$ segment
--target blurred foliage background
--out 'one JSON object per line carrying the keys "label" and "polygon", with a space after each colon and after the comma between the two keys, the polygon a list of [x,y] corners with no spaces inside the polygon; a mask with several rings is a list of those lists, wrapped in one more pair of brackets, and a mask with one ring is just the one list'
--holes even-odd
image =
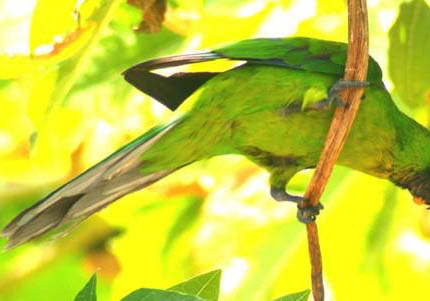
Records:
{"label": "blurred foliage background", "polygon": [[[342,41],[347,40],[347,9],[345,0],[168,0],[88,0],[0,0],[0,226],[4,226],[15,214],[156,124],[176,115],[125,83],[120,74],[127,67],[153,57],[190,52],[248,38],[298,35]],[[296,221],[294,204],[277,204],[270,197],[267,184],[268,174],[243,158],[236,156],[223,156],[195,164],[179,171],[149,188],[125,197],[86,222],[66,237],[55,241],[28,244],[12,251],[0,254],[0,300],[71,300],[95,270],[99,277],[99,300],[117,300],[139,287],[167,288],[192,276],[216,269],[222,268],[221,301],[263,301],[310,287],[310,271],[304,227]],[[391,183],[337,166],[323,198],[325,209],[319,219],[327,300],[428,300],[428,285],[430,278],[430,214],[412,203],[409,193],[396,188]],[[427,1],[369,0],[370,52],[385,71],[384,79],[401,109],[425,125],[429,125],[430,81],[429,77],[430,11]],[[230,66],[226,61],[183,67],[187,70],[223,70]],[[295,177],[290,187],[298,193],[303,192],[312,174],[308,172]]]}

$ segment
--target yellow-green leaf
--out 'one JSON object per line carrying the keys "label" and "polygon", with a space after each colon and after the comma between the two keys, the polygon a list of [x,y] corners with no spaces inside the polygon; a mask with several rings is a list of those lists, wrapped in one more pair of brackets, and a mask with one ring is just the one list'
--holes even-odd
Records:
{"label": "yellow-green leaf", "polygon": [[30,33],[30,52],[33,54],[36,48],[42,45],[49,45],[53,44],[56,37],[61,37],[65,35],[65,33],[72,32],[78,26],[77,21],[77,17],[74,13],[77,5],[77,0],[65,0],[61,1],[51,0],[38,0],[33,14]]}
{"label": "yellow-green leaf", "polygon": [[96,290],[96,283],[97,281],[96,274],[93,274],[89,281],[85,286],[78,294],[75,298],[74,301],[97,301]]}
{"label": "yellow-green leaf", "polygon": [[429,56],[430,44],[430,9],[424,0],[415,0],[408,3],[403,3],[400,8],[400,12],[396,21],[389,33],[390,42],[390,46],[388,54],[389,58],[389,73],[394,85],[395,89],[403,101],[412,107],[426,104],[426,94],[430,88],[430,80],[429,76],[430,64]]}
{"label": "yellow-green leaf", "polygon": [[189,280],[176,285],[168,290],[188,294],[194,296],[199,297],[205,300],[210,301],[217,301],[219,296],[219,292],[221,276],[221,270],[217,270],[195,277]]}
{"label": "yellow-green leaf", "polygon": [[308,297],[310,293],[310,290],[306,290],[301,292],[281,297],[273,301],[304,301],[308,300]]}
{"label": "yellow-green leaf", "polygon": [[194,296],[188,295],[172,292],[156,289],[150,289],[147,288],[143,289],[139,289],[133,292],[120,301],[205,301],[202,299]]}

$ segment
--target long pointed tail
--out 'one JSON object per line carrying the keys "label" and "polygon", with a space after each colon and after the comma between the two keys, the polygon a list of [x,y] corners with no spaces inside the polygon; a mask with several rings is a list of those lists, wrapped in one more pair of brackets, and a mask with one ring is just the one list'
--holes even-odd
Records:
{"label": "long pointed tail", "polygon": [[79,223],[94,213],[100,210],[124,195],[148,186],[171,173],[180,167],[173,169],[156,172],[144,175],[140,171],[141,155],[163,136],[178,124],[180,119],[164,127],[153,129],[117,151],[96,165],[74,179],[67,183],[15,217],[2,231],[2,235],[8,238],[7,250],[40,236],[49,231],[62,225],[69,226]]}

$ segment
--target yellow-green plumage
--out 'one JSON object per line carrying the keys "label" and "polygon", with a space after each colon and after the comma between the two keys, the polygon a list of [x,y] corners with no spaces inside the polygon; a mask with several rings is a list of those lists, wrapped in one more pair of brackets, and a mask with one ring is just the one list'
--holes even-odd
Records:
{"label": "yellow-green plumage", "polygon": [[[103,161],[83,175],[62,187],[14,219],[3,232],[9,239],[9,246],[14,246],[29,240],[59,225],[81,221],[125,194],[147,186],[176,170],[198,160],[225,154],[242,154],[271,173],[271,186],[284,188],[290,178],[298,171],[313,167],[317,164],[334,111],[334,106],[322,109],[315,106],[327,97],[329,90],[342,75],[345,57],[345,44],[302,38],[272,40],[268,39],[250,40],[207,53],[155,60],[135,66],[125,72],[126,79],[138,88],[171,105],[175,107],[191,94],[199,95],[194,107],[178,120],[167,126],[154,129]],[[429,131],[399,111],[382,83],[379,66],[371,59],[368,78],[370,85],[366,90],[355,122],[338,161],[342,165],[376,176],[389,179],[399,186],[409,189],[413,195],[421,198],[430,204],[430,135]],[[222,73],[208,73],[182,74],[167,78],[150,73],[151,69],[209,60],[227,58],[245,60],[246,64]]]}
{"label": "yellow-green plumage", "polygon": [[[309,90],[322,89],[325,95],[338,77],[324,74],[271,66],[246,65],[216,76],[203,86],[204,91],[191,111],[187,113],[181,123],[165,136],[164,142],[157,145],[142,156],[143,160],[162,162],[160,169],[171,168],[183,164],[218,155],[233,153],[245,155],[253,161],[278,174],[290,174],[306,168],[314,167],[318,161],[320,154],[334,111],[334,107],[324,110],[301,108],[303,98]],[[359,112],[347,141],[338,161],[339,164],[379,177],[396,179],[396,173],[408,170],[424,170],[430,164],[430,136],[429,131],[399,111],[383,86],[371,84],[366,90]],[[156,171],[155,166],[148,166],[148,171]],[[172,157],[163,156],[168,149]],[[144,165],[141,170],[147,171]]]}

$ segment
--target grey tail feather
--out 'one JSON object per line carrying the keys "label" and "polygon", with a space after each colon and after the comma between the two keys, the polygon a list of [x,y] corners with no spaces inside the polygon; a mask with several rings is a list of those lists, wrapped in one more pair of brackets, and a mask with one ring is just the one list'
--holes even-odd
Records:
{"label": "grey tail feather", "polygon": [[21,213],[16,217],[3,229],[2,235],[9,239],[5,249],[10,249],[42,235],[51,230],[60,226],[66,227],[80,222],[96,212],[102,209],[124,195],[143,188],[163,178],[182,166],[169,170],[164,170],[145,175],[140,172],[141,166],[140,156],[162,137],[166,133],[176,126],[183,119],[179,119],[165,127],[154,129],[143,135],[111,155],[107,158],[47,196],[43,199]]}
{"label": "grey tail feather", "polygon": [[151,60],[135,65],[123,72],[123,74],[131,70],[143,70],[147,71],[183,65],[196,63],[214,60],[222,58],[223,56],[219,54],[212,52],[203,52],[199,53],[180,55],[160,58]]}

